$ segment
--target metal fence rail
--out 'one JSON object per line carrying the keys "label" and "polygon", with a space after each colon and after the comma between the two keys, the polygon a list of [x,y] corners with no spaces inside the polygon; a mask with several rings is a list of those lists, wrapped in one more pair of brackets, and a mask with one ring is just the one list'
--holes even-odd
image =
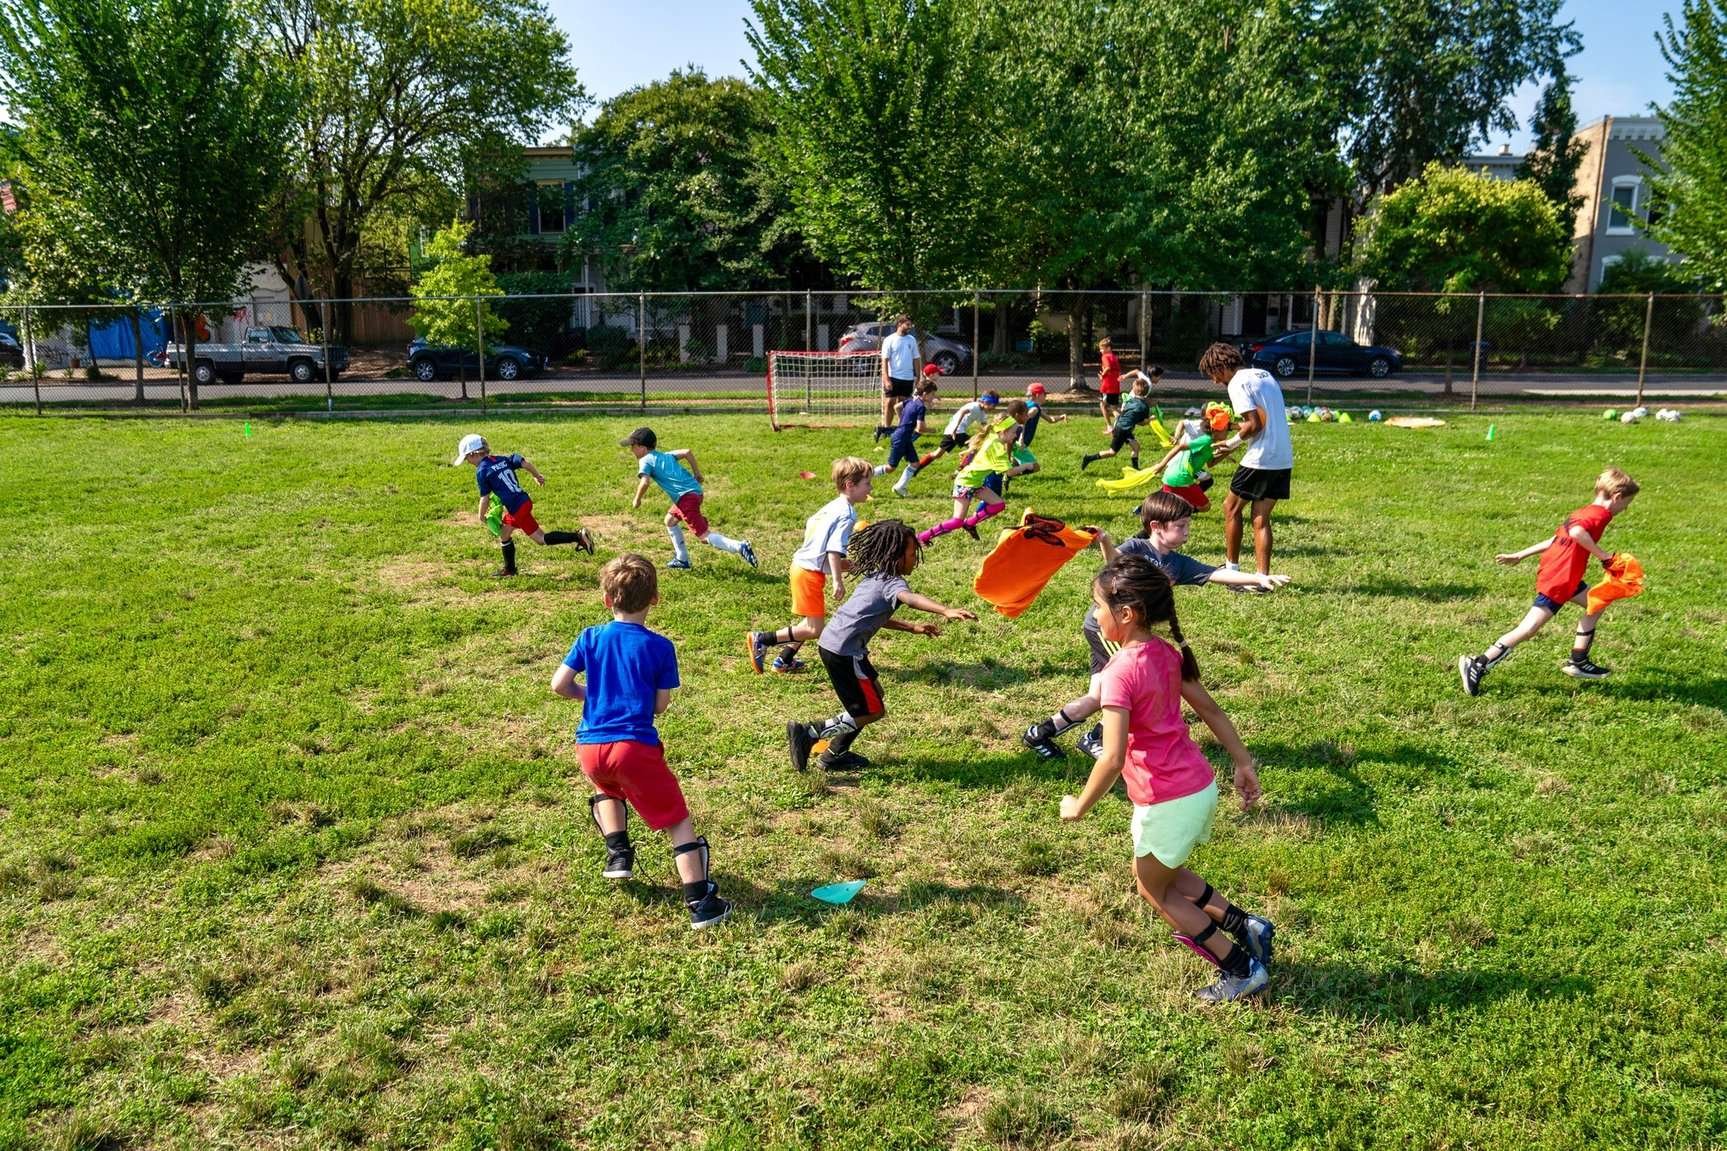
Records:
{"label": "metal fence rail", "polygon": [[[1108,335],[1125,366],[1164,365],[1171,383],[1198,382],[1194,365],[1202,348],[1219,339],[1236,343],[1295,388],[1476,396],[1521,391],[1633,391],[1640,400],[1647,385],[1704,395],[1727,389],[1727,301],[1722,296],[1430,294],[1352,291],[1180,292],[1106,289],[1075,291],[977,289],[871,292],[605,293],[467,298],[445,302],[475,311],[474,337],[455,348],[413,350],[415,303],[407,297],[296,301],[258,298],[168,306],[30,304],[0,314],[24,346],[22,364],[0,358],[0,403],[76,401],[95,405],[250,398],[275,403],[321,399],[327,408],[520,400],[532,396],[566,404],[759,410],[765,404],[764,373],[772,351],[874,349],[902,308],[917,319],[926,357],[951,378],[946,394],[1022,389],[1035,379],[1053,392],[1097,386],[1098,340]],[[482,311],[502,317],[507,330],[482,350],[477,335]],[[195,326],[201,351],[191,366],[173,352],[187,323]],[[1311,331],[1317,321],[1319,339],[1294,335],[1295,356],[1265,354],[1277,335]],[[1333,372],[1327,356],[1346,342],[1357,345],[1353,367]],[[1384,376],[1361,349],[1386,348]]]}

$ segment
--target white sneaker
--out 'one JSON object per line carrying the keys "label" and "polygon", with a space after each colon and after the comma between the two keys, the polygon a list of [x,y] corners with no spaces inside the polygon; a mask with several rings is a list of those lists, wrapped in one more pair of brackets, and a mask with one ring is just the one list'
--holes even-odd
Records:
{"label": "white sneaker", "polygon": [[1248,976],[1238,978],[1224,974],[1214,983],[1196,992],[1196,998],[1206,1002],[1229,1002],[1252,995],[1263,989],[1269,980],[1266,968],[1256,960],[1250,960]]}

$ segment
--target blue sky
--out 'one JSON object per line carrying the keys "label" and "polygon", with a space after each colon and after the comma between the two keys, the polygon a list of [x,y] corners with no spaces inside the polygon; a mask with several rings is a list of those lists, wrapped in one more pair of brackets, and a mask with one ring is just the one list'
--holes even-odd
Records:
{"label": "blue sky", "polygon": [[[743,0],[547,0],[554,14],[571,38],[578,71],[590,93],[600,100],[667,75],[674,67],[695,63],[710,75],[744,75],[743,59],[751,55],[742,24],[751,8]],[[1644,115],[1649,104],[1666,100],[1671,91],[1654,37],[1663,12],[1678,13],[1679,0],[1567,0],[1563,17],[1574,22],[1583,39],[1583,51],[1570,62],[1577,79],[1575,105],[1581,124],[1607,114]],[[1525,125],[1539,92],[1533,84],[1515,98],[1513,107]],[[1505,141],[1521,152],[1529,143],[1526,130],[1506,139],[1495,138],[1483,150],[1493,151]]]}

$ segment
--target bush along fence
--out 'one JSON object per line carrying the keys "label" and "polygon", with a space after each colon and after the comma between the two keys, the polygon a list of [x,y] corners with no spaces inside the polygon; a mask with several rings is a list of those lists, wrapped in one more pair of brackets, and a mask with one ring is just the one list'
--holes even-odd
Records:
{"label": "bush along fence", "polygon": [[[1108,336],[1126,366],[1163,364],[1172,385],[1198,381],[1193,365],[1206,344],[1225,339],[1293,387],[1457,395],[1534,390],[1553,380],[1578,389],[1595,380],[1640,392],[1653,375],[1694,386],[1727,377],[1727,300],[1720,296],[1428,294],[1354,291],[1192,292],[1106,290],[975,290],[614,293],[332,300],[248,299],[151,307],[111,304],[12,304],[0,316],[0,402],[111,406],[176,402],[187,411],[205,401],[332,409],[535,400],[646,409],[653,405],[748,409],[764,404],[766,363],[774,351],[874,351],[902,310],[917,322],[924,356],[948,377],[947,395],[1044,383],[1052,393],[1096,387],[1099,339]],[[463,333],[452,344],[428,344],[414,335],[434,307],[444,311],[437,331]],[[861,357],[854,366],[865,390],[873,371]]]}

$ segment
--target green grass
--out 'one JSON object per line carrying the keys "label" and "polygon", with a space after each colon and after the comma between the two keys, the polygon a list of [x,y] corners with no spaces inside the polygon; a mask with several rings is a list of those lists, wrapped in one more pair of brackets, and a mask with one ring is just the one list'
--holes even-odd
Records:
{"label": "green grass", "polygon": [[[797,779],[786,764],[779,722],[833,710],[821,677],[755,677],[744,664],[742,630],[785,620],[784,566],[806,516],[832,493],[796,475],[861,445],[858,432],[769,432],[759,416],[656,419],[663,443],[699,450],[717,528],[755,541],[763,571],[698,546],[693,572],[666,572],[652,624],[678,642],[685,684],[661,728],[737,914],[719,931],[688,932],[664,843],[643,834],[637,882],[608,885],[568,737],[578,712],[546,685],[578,629],[603,619],[591,558],[524,545],[518,582],[485,579],[497,553],[473,519],[473,473],[445,466],[463,424],[265,422],[148,420],[0,419],[0,745],[0,1147],[448,1147],[1707,1148],[1727,1143],[1727,606],[1720,589],[1725,417],[1625,427],[1581,413],[1520,412],[1419,433],[1361,424],[1299,426],[1296,497],[1278,511],[1279,564],[1297,583],[1273,597],[1184,588],[1179,602],[1209,683],[1264,763],[1265,812],[1224,811],[1195,865],[1222,890],[1279,923],[1278,965],[1263,1000],[1217,1011],[1191,1000],[1206,975],[1131,890],[1126,802],[1117,793],[1076,826],[1055,817],[1082,767],[1031,758],[1016,735],[1084,686],[1080,617],[1091,560],[1070,564],[1023,618],[956,625],[939,641],[885,632],[874,648],[891,715],[858,744],[881,765],[859,779]],[[1466,700],[1451,665],[1522,616],[1534,573],[1493,567],[1491,555],[1544,537],[1609,461],[1628,468],[1645,490],[1606,541],[1645,560],[1650,589],[1607,615],[1595,654],[1616,676],[1584,685],[1558,674],[1565,629],[1540,636]],[[659,503],[631,513],[632,460],[613,444],[634,418],[501,416],[471,425],[547,472],[538,518],[665,558]],[[1044,473],[1016,484],[1013,504],[1129,531],[1126,500],[1107,500],[1076,472],[1097,431],[1085,420],[1043,430]],[[940,600],[964,604],[982,547],[956,536],[936,546],[912,583]],[[945,469],[903,505],[884,495],[865,516],[945,517]],[[848,909],[810,901],[810,887],[857,876],[870,883]],[[1215,559],[1222,529],[1215,511],[1196,521],[1190,551]]]}

